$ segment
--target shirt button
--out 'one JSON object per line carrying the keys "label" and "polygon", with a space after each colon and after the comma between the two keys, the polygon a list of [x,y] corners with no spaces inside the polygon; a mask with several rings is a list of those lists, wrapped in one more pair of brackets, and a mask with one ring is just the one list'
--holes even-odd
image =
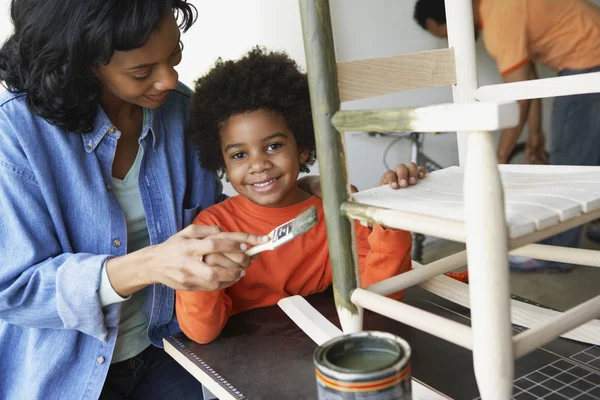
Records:
{"label": "shirt button", "polygon": [[90,149],[93,147],[92,141],[91,143],[90,141],[87,145],[87,148]]}
{"label": "shirt button", "polygon": [[121,245],[121,241],[119,239],[115,239],[113,242],[113,246],[116,247],[120,247]]}
{"label": "shirt button", "polygon": [[112,190],[112,186],[110,184],[106,184],[106,188],[109,192],[110,191]]}
{"label": "shirt button", "polygon": [[105,359],[103,356],[98,356],[96,360],[97,364],[102,365],[104,363]]}
{"label": "shirt button", "polygon": [[110,134],[114,134],[116,132],[116,128],[113,126],[112,126],[108,129],[108,133]]}

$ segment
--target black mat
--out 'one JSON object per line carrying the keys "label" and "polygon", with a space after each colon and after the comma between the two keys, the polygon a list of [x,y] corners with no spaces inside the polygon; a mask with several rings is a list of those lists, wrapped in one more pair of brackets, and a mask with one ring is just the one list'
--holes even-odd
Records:
{"label": "black mat", "polygon": [[[208,345],[199,345],[190,341],[182,334],[167,339],[208,373],[212,374],[240,398],[263,400],[280,399],[316,400],[316,388],[312,355],[316,346],[312,340],[292,322],[277,305],[249,311],[232,317],[219,338]],[[600,348],[564,339],[558,339],[518,360],[515,365],[514,399],[600,399]],[[473,399],[479,396],[473,371],[471,352],[408,326],[365,310],[364,329],[391,332],[407,340],[413,351],[413,377],[453,399]],[[469,310],[443,299],[417,287],[408,290],[404,302],[462,323],[469,324]],[[331,292],[306,297],[308,301],[326,317],[339,327]],[[515,325],[515,333],[524,329]]]}

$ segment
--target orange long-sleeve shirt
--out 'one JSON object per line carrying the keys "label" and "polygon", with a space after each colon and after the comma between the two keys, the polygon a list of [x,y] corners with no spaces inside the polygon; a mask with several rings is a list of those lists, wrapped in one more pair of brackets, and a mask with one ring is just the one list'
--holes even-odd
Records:
{"label": "orange long-sleeve shirt", "polygon": [[600,65],[600,7],[587,0],[479,0],[483,40],[486,49],[495,60],[502,75],[506,75],[530,61],[543,64],[559,71],[566,69],[586,69]]}
{"label": "orange long-sleeve shirt", "polygon": [[[280,208],[266,208],[254,204],[242,196],[236,196],[201,212],[195,220],[195,224],[216,225],[225,231],[238,231],[259,234],[266,234],[276,227],[296,217],[303,211],[313,205],[317,206],[318,223],[306,233],[272,251],[263,252],[246,271],[246,275],[235,284],[225,290],[200,292],[176,291],[176,311],[180,327],[189,338],[199,343],[209,343],[218,336],[231,315],[247,310],[276,304],[282,298],[294,295],[305,296],[324,291],[332,281],[323,207],[321,199],[314,197],[292,206]],[[376,225],[372,230],[356,223],[356,236],[362,286],[366,286],[411,269],[410,253],[412,240],[409,232],[398,230],[388,230]],[[394,298],[400,299],[404,293],[397,293]]]}

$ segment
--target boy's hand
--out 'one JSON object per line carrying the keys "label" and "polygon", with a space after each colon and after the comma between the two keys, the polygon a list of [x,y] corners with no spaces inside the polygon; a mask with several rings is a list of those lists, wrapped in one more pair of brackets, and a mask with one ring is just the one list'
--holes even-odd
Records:
{"label": "boy's hand", "polygon": [[380,181],[380,185],[388,185],[393,189],[401,188],[416,184],[420,178],[421,180],[426,176],[427,172],[425,168],[421,166],[418,166],[413,162],[406,164],[398,164],[394,170],[389,170],[384,173]]}

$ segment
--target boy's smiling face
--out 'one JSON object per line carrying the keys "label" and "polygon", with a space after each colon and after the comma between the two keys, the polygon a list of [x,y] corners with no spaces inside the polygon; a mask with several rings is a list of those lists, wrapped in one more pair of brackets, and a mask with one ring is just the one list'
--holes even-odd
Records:
{"label": "boy's smiling face", "polygon": [[297,188],[297,180],[300,170],[300,165],[307,160],[310,151],[303,149],[298,149],[294,134],[290,130],[284,117],[276,113],[261,109],[251,112],[234,115],[227,120],[220,129],[221,149],[224,159],[226,176],[236,191],[256,204],[267,207],[283,207],[298,203],[308,197],[306,193]]}

